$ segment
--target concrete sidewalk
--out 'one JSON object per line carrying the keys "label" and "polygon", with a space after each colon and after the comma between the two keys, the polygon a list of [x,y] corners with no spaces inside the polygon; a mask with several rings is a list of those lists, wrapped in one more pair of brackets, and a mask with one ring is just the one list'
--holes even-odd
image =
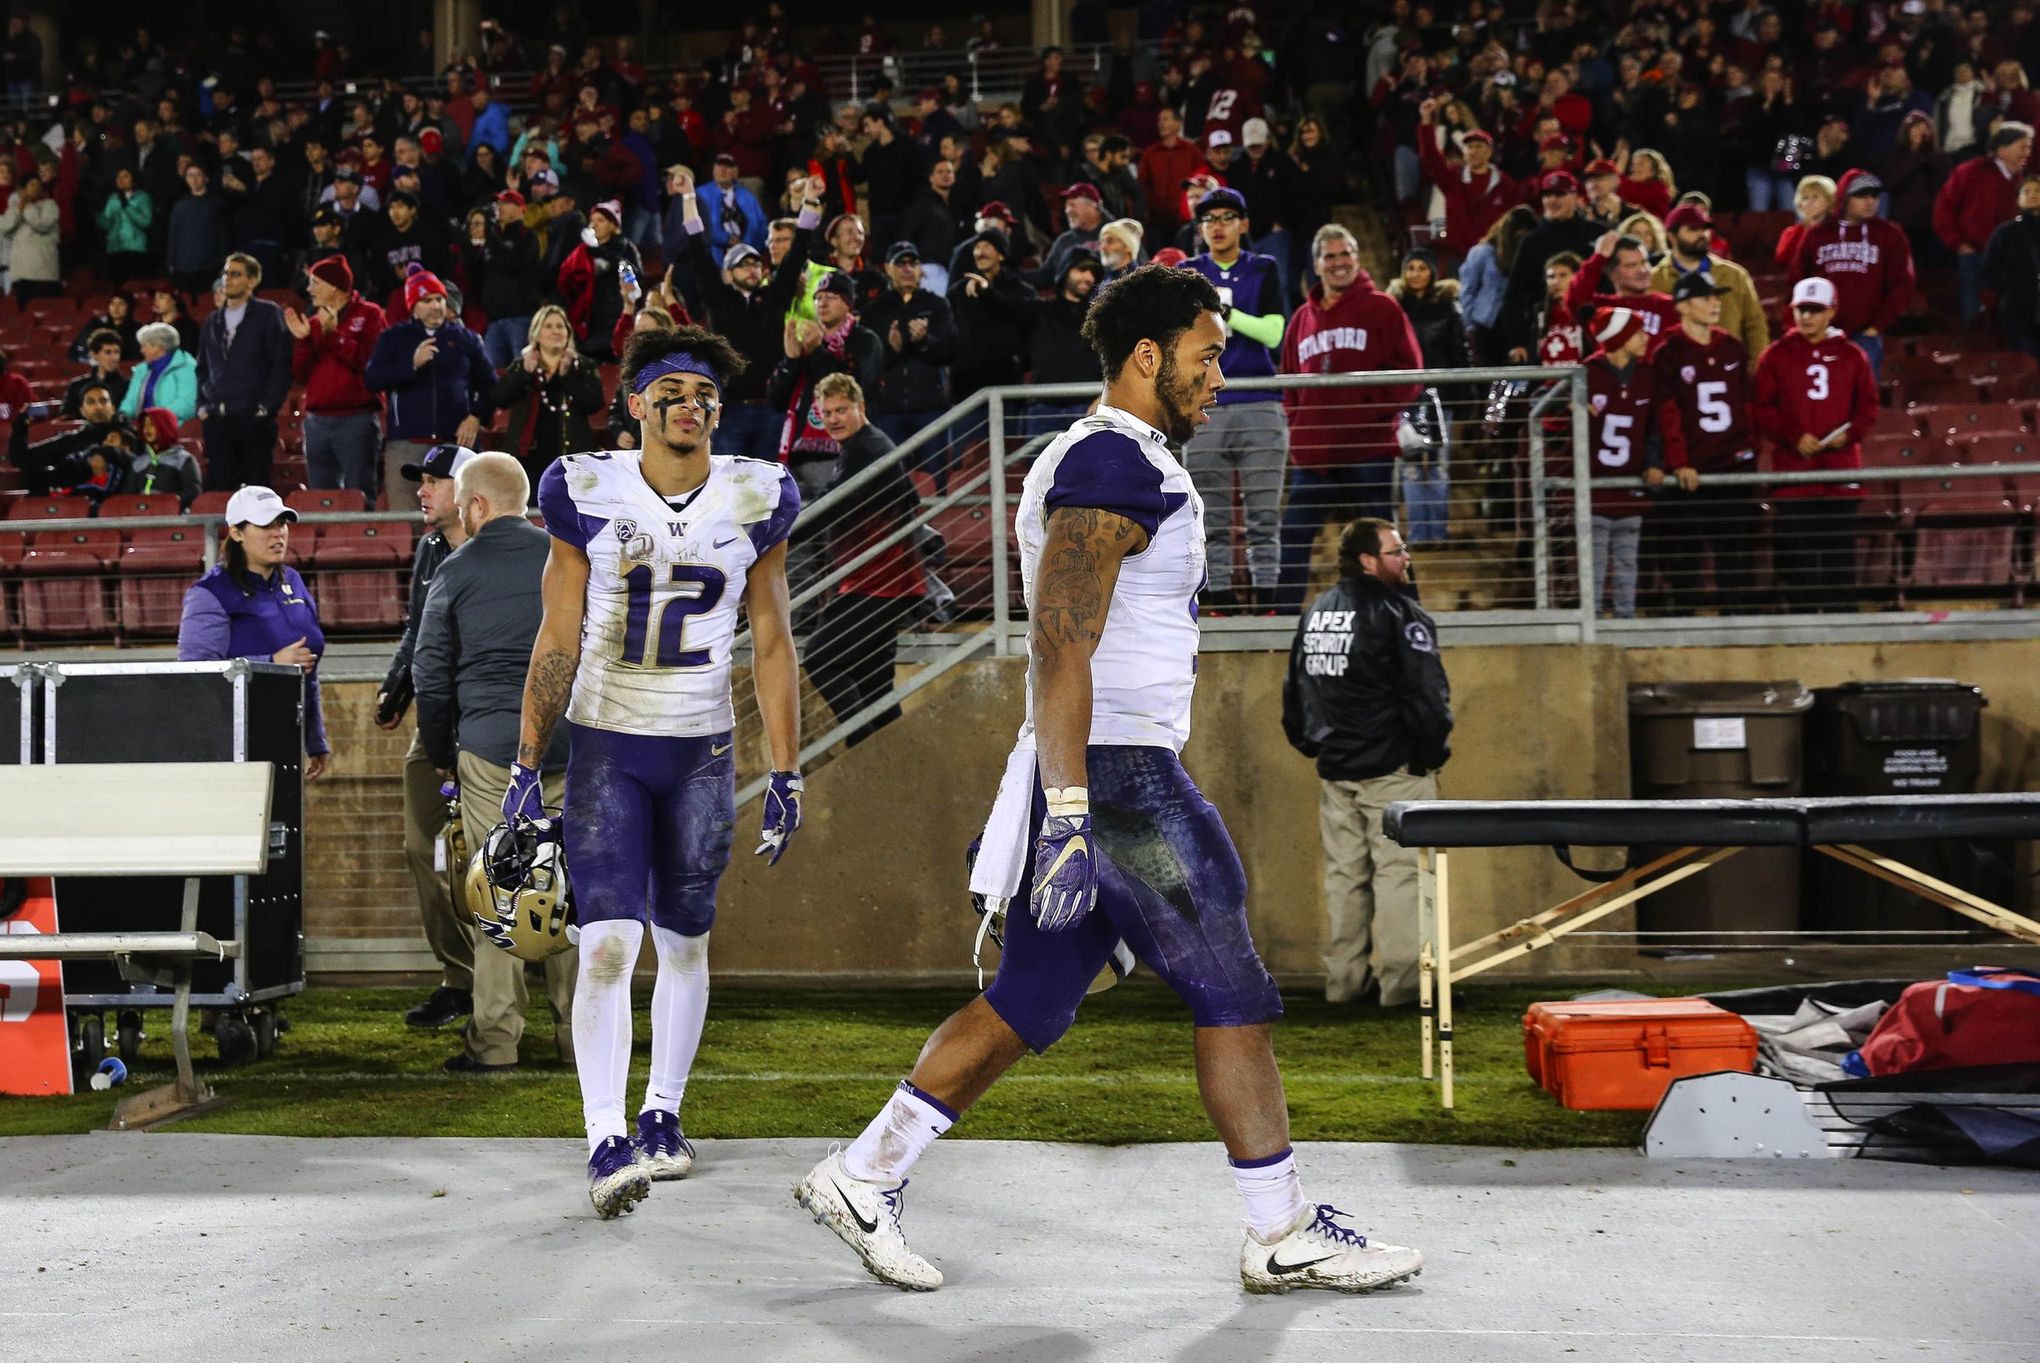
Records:
{"label": "concrete sidewalk", "polygon": [[422,1360],[798,1360],[802,1363],[1119,1360],[1215,1363],[1256,1360],[1625,1360],[2027,1363],[2040,1358],[2040,1180],[2024,1173],[1870,1163],[1652,1163],[1630,1153],[1320,1144],[1301,1148],[1307,1194],[1354,1212],[1361,1228],[1426,1251],[1427,1271],[1413,1285],[1371,1297],[1246,1297],[1237,1283],[1239,1203],[1217,1146],[1078,1147],[1007,1142],[942,1142],[922,1163],[906,1200],[909,1237],[949,1275],[944,1291],[919,1297],[875,1285],[840,1243],[791,1204],[790,1187],[826,1147],[819,1141],[706,1142],[695,1178],[662,1186],[627,1219],[597,1223],[584,1196],[579,1141],[316,1140],[165,1134],[0,1140],[0,1357],[49,1360]]}

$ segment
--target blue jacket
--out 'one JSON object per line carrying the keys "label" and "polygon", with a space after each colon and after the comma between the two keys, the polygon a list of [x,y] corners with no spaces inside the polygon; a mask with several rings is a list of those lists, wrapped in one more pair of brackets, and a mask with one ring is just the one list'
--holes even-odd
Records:
{"label": "blue jacket", "polygon": [[[167,364],[148,399],[148,406],[160,406],[171,410],[181,423],[195,417],[199,393],[198,368],[193,356],[179,349],[169,355]],[[149,364],[145,361],[136,364],[119,408],[121,414],[131,419],[138,418],[143,406],[144,389],[148,388]]]}
{"label": "blue jacket", "polygon": [[[274,654],[302,638],[314,655],[323,655],[326,646],[315,605],[299,573],[285,564],[268,578],[251,578],[251,590],[242,590],[222,564],[209,570],[186,592],[178,636],[178,657],[184,661],[211,661],[244,658],[268,662]],[[305,751],[319,756],[330,751],[324,724],[316,663],[305,677]]]}
{"label": "blue jacket", "polygon": [[1460,301],[1464,316],[1470,324],[1492,329],[1499,323],[1507,281],[1501,270],[1494,246],[1490,243],[1478,243],[1467,255],[1460,268],[1461,296]]}
{"label": "blue jacket", "polygon": [[216,308],[201,325],[197,353],[199,401],[211,416],[251,416],[259,413],[273,417],[281,411],[291,388],[293,345],[280,308],[272,302],[251,297],[230,346],[227,338],[225,308]]}
{"label": "blue jacket", "polygon": [[[727,250],[739,240],[746,242],[762,253],[767,251],[769,216],[749,189],[739,184],[732,186],[736,208],[744,217],[745,229],[740,238],[732,240],[722,220],[723,194],[720,188],[712,183],[696,187],[697,202],[715,264],[719,267]],[[669,219],[683,235],[667,236],[666,240],[674,242],[684,241],[682,201],[677,195],[668,209]]]}
{"label": "blue jacket", "polygon": [[493,99],[490,105],[476,117],[469,145],[469,157],[472,161],[472,147],[486,141],[496,150],[500,158],[509,152],[511,144],[507,107],[502,103]]}
{"label": "blue jacket", "polygon": [[371,354],[365,372],[367,387],[387,394],[387,439],[429,442],[452,440],[461,421],[472,413],[486,426],[494,415],[489,396],[495,377],[478,337],[457,320],[449,319],[434,333],[438,348],[430,364],[415,368],[412,356],[427,334],[422,322],[412,319],[384,329]]}

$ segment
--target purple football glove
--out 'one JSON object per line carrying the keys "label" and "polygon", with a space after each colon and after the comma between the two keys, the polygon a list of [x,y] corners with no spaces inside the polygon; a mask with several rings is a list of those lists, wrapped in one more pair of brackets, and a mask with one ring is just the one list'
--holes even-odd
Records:
{"label": "purple football glove", "polygon": [[546,817],[540,771],[513,763],[509,784],[501,807],[505,822],[514,826],[524,820],[541,820]]}
{"label": "purple football glove", "polygon": [[1094,906],[1097,894],[1096,849],[1086,791],[1077,789],[1048,792],[1048,808],[1035,843],[1034,877],[1029,909],[1038,927],[1045,932],[1060,932],[1078,925]]}
{"label": "purple football glove", "polygon": [[768,787],[765,791],[761,840],[753,855],[768,855],[768,865],[775,866],[801,823],[804,781],[798,772],[775,771],[770,774]]}

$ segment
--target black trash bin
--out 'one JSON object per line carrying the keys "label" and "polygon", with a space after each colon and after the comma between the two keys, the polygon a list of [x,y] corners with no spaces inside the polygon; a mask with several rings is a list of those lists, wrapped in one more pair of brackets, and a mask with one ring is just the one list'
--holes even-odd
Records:
{"label": "black trash bin", "polygon": [[[1786,797],[1803,793],[1802,730],[1814,698],[1798,681],[1663,683],[1632,688],[1629,699],[1633,798],[1640,799],[1706,799]],[[1709,940],[1655,935],[1798,928],[1800,867],[1796,848],[1750,848],[1714,867],[1647,897],[1636,906],[1641,945],[1652,950],[1675,950]],[[1639,864],[1673,849],[1637,846],[1631,854]]]}
{"label": "black trash bin", "polygon": [[[1982,775],[1981,715],[1988,703],[1978,687],[1947,678],[1854,682],[1815,691],[1807,743],[1808,793],[1817,796],[1889,796],[1974,793]],[[1963,939],[1972,935],[1970,921],[1917,895],[1816,852],[1809,852],[1805,885],[1807,927],[1823,931],[1909,933],[1961,929]],[[1939,879],[2003,904],[2013,892],[2010,844],[1941,840],[1912,840],[1877,845],[1877,850]],[[1928,943],[1935,939],[1892,936],[1888,941]],[[1877,941],[1851,935],[1850,941]]]}

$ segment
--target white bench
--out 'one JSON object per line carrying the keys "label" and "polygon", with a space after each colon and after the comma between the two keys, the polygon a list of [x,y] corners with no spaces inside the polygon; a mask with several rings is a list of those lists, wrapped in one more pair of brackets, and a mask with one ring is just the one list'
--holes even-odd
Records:
{"label": "white bench", "polygon": [[[273,766],[265,762],[0,766],[0,876],[177,876],[185,879],[179,931],[63,933],[0,935],[0,959],[113,959],[126,980],[167,985],[174,993],[171,1035],[177,1070],[175,1084],[126,1097],[115,1109],[113,1129],[134,1129],[213,1101],[215,1095],[193,1074],[187,1033],[192,966],[197,961],[236,958],[242,944],[197,931],[200,876],[261,874],[267,867]],[[125,831],[108,836],[109,813],[125,816],[112,822]]]}

